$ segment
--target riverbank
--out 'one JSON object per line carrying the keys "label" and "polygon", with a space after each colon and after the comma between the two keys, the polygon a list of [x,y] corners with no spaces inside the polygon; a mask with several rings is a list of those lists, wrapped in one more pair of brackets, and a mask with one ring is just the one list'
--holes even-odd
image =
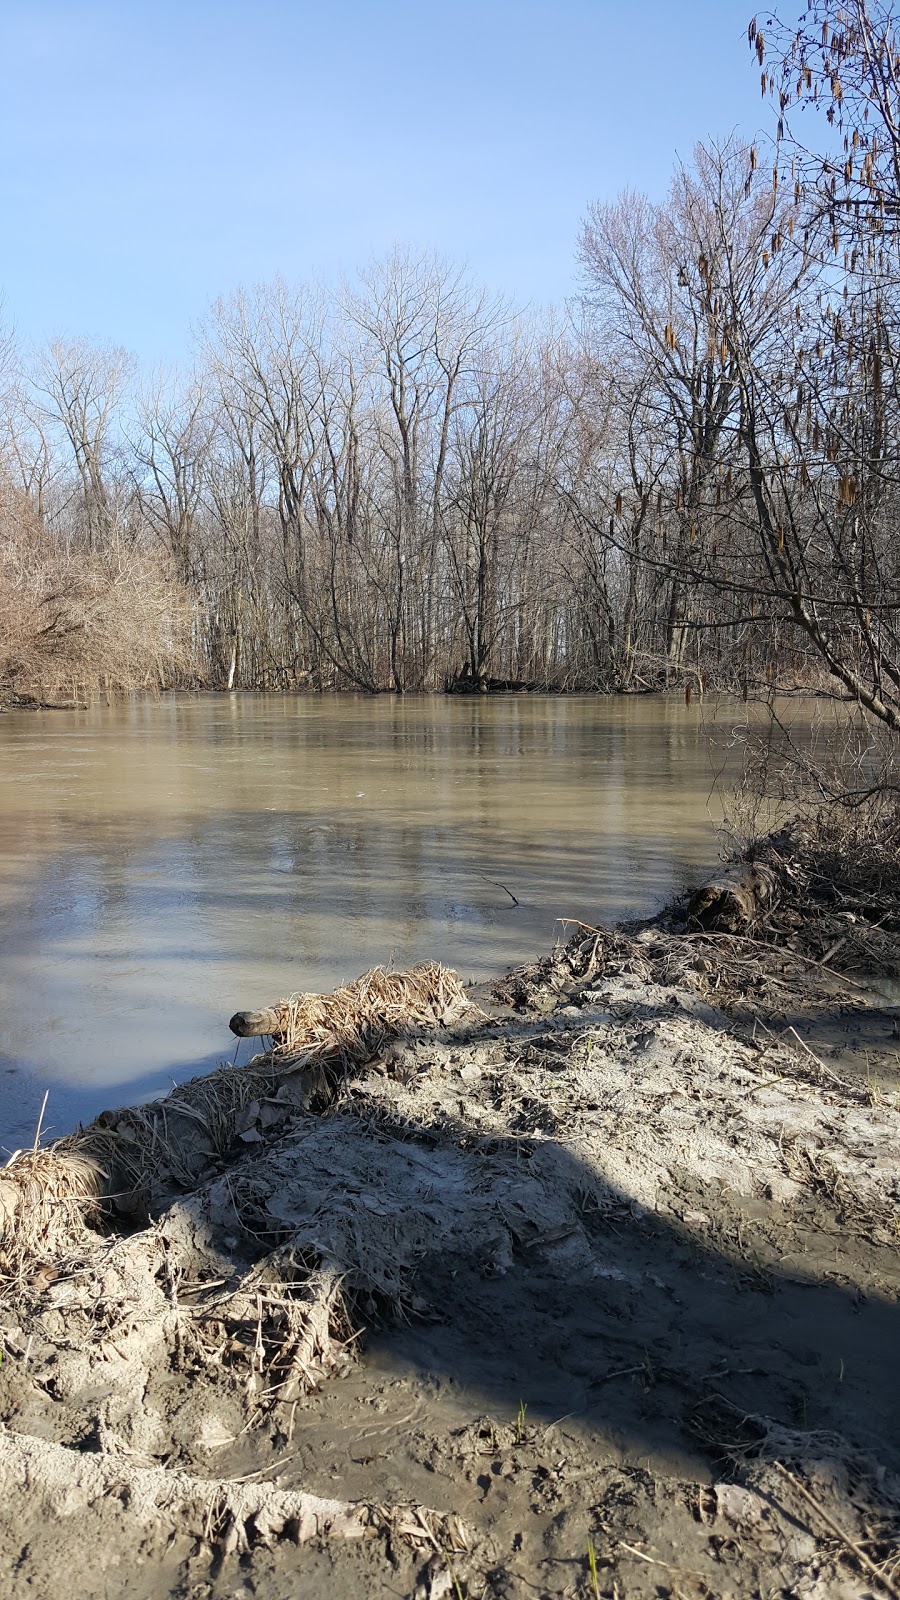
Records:
{"label": "riverbank", "polygon": [[[0,1550],[15,1595],[58,1592],[61,1572],[79,1595],[196,1597],[303,1594],[737,1596],[777,1591],[824,1597],[891,1593],[900,1531],[900,1393],[895,1371],[900,1284],[896,1009],[859,973],[892,966],[894,904],[868,916],[845,870],[823,901],[824,857],[803,837],[758,853],[779,881],[770,906],[744,931],[698,927],[681,904],[654,922],[612,932],[577,925],[566,944],[497,984],[467,988],[433,967],[400,992],[378,973],[325,1004],[279,1013],[273,1050],[177,1089],[165,1102],[101,1117],[84,1140],[18,1156],[0,1182],[6,1278],[0,1310],[0,1469],[5,1511]],[[836,951],[833,923],[850,930]]]}

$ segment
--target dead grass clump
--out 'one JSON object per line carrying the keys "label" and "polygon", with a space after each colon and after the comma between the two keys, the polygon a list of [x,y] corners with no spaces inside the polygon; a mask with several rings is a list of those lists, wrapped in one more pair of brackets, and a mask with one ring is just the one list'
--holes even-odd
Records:
{"label": "dead grass clump", "polygon": [[514,969],[492,986],[492,992],[499,1001],[514,1008],[549,1013],[566,997],[571,997],[592,984],[625,972],[650,980],[651,970],[646,959],[646,950],[625,932],[595,928],[583,923],[563,919],[563,927],[575,927],[565,945],[558,943],[549,955]]}
{"label": "dead grass clump", "polygon": [[802,863],[814,895],[824,886],[851,909],[880,921],[886,913],[896,918],[900,913],[900,804],[895,793],[873,793],[860,803],[829,808],[803,827]]}
{"label": "dead grass clump", "polygon": [[293,1096],[285,1094],[283,1078],[267,1056],[258,1067],[237,1068],[227,1065],[177,1088],[162,1101],[103,1114],[86,1128],[42,1148],[17,1151],[0,1173],[0,1272],[13,1277],[63,1253],[87,1228],[99,1226],[112,1215],[145,1211],[150,1197],[167,1198],[175,1188],[189,1189],[216,1168],[266,1104],[281,1121],[309,1099],[306,1084],[298,1082]]}
{"label": "dead grass clump", "polygon": [[81,1234],[87,1224],[100,1221],[102,1197],[108,1185],[109,1170],[103,1159],[102,1141],[80,1133],[58,1141],[50,1147],[15,1152],[0,1173],[0,1272],[11,1278],[60,1253]]}
{"label": "dead grass clump", "polygon": [[281,1058],[298,1056],[319,1057],[335,1063],[345,1070],[371,1060],[389,1043],[456,1020],[467,1011],[476,1012],[458,975],[437,963],[424,963],[404,972],[390,972],[379,966],[328,995],[296,994],[284,1003],[274,1055]]}
{"label": "dead grass clump", "polygon": [[[254,1130],[257,1119],[274,1126],[309,1103],[320,1076],[313,1072],[294,1074],[289,1084],[268,1054],[240,1068],[226,1062],[212,1072],[175,1087],[164,1099],[141,1106],[102,1114],[99,1123],[118,1140],[116,1148],[127,1161],[137,1184],[149,1194],[169,1193],[174,1188],[189,1189],[233,1153],[236,1139],[255,1144],[259,1136]],[[86,1132],[90,1135],[98,1124],[93,1124]]]}
{"label": "dead grass clump", "polygon": [[900,932],[900,810],[895,797],[878,794],[857,805],[831,807],[810,818],[806,818],[762,842],[757,853],[779,876],[781,888],[780,904],[767,920],[763,937],[784,949],[794,948],[811,957],[831,963],[843,972],[897,973],[898,965],[897,937]]}

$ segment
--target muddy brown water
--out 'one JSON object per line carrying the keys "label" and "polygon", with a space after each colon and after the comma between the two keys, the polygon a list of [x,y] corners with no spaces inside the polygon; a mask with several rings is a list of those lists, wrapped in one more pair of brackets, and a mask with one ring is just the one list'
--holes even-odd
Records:
{"label": "muddy brown water", "polygon": [[151,1098],[235,1051],[226,1020],[236,1008],[256,1008],[298,989],[325,990],[377,963],[437,958],[478,978],[547,949],[565,916],[592,922],[648,913],[714,863],[719,846],[717,777],[731,762],[744,708],[732,703],[688,707],[676,699],[512,696],[492,699],[230,696],[183,696],[82,710],[9,713],[0,718],[0,1145],[10,1149],[32,1138],[46,1090],[45,1132],[63,1132],[107,1106]]}

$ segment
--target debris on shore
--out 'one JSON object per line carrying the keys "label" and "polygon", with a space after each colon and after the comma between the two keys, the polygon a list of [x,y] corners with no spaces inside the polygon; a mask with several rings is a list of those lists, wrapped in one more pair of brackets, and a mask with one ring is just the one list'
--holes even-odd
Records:
{"label": "debris on shore", "polygon": [[264,1048],[245,1066],[225,1065],[150,1105],[111,1112],[49,1147],[19,1152],[0,1174],[0,1479],[5,1491],[0,1553],[15,1596],[49,1591],[60,1570],[79,1595],[211,1597],[349,1592],[428,1599],[518,1595],[741,1597],[777,1592],[818,1599],[900,1593],[900,1401],[895,1356],[900,1325],[900,1112],[895,1007],[860,977],[868,929],[875,973],[891,970],[898,925],[882,884],[869,914],[845,871],[807,926],[794,915],[824,866],[796,832],[770,840],[748,875],[737,866],[650,924],[612,931],[572,924],[552,954],[474,991],[435,963],[404,974],[376,970],[330,996],[303,996],[232,1020],[240,1038],[266,1022]]}

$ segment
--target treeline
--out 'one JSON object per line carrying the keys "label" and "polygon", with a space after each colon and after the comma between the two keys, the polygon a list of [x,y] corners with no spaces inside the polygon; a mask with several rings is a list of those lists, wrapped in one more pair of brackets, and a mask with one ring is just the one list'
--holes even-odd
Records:
{"label": "treeline", "polygon": [[[276,281],[217,303],[203,328],[194,370],[185,378],[142,375],[124,353],[61,340],[18,366],[6,405],[7,583],[36,539],[48,564],[48,607],[55,607],[72,576],[111,556],[120,569],[150,570],[172,593],[172,639],[135,616],[135,644],[153,642],[164,681],[195,681],[222,687],[425,690],[497,680],[566,688],[612,687],[657,678],[667,651],[670,580],[647,573],[638,601],[627,561],[583,523],[583,514],[599,515],[618,477],[618,420],[607,380],[572,327],[518,314],[442,262],[398,254],[365,273],[357,289],[340,297]],[[26,678],[34,677],[35,657],[18,652]],[[127,626],[132,604],[122,596],[120,621]],[[31,636],[44,636],[29,608]],[[76,639],[67,614],[64,637]]]}
{"label": "treeline", "polygon": [[[0,672],[8,688],[194,683],[223,687],[409,691],[525,684],[563,690],[822,680],[895,727],[900,710],[897,349],[900,330],[900,155],[891,94],[878,110],[885,62],[900,64],[889,4],[828,4],[812,5],[801,32],[749,30],[778,129],[770,147],[700,146],[661,205],[634,195],[589,210],[579,244],[582,294],[563,316],[523,314],[441,261],[395,252],[339,294],[273,281],[218,302],[202,327],[188,376],[142,375],[123,352],[62,340],[29,355],[8,344],[3,383],[0,593],[5,619]],[[814,150],[791,124],[813,105],[820,111]]]}

